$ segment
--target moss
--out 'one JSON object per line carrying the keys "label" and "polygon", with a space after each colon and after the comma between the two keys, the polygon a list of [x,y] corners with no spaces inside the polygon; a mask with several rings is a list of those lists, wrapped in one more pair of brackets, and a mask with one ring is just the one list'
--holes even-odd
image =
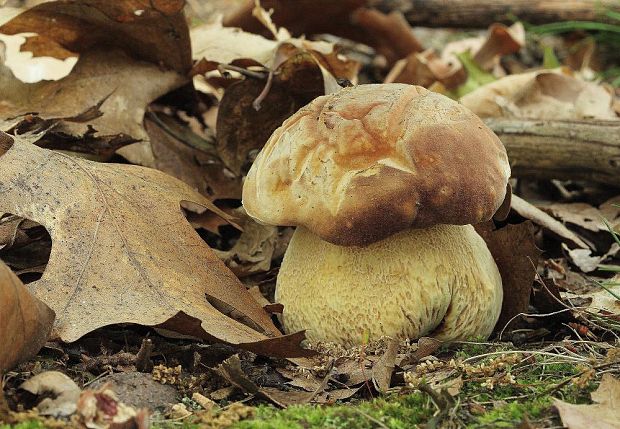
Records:
{"label": "moss", "polygon": [[505,427],[512,428],[516,426],[526,418],[533,420],[539,419],[549,414],[552,400],[549,396],[544,398],[529,400],[521,403],[517,402],[506,403],[488,411],[482,415],[476,417],[474,421],[467,425],[468,428],[494,427],[499,428]]}
{"label": "moss", "polygon": [[33,420],[34,421],[22,422],[15,425],[0,424],[0,429],[10,429],[8,428],[17,429],[43,429],[47,428],[43,425],[43,423],[39,421]]}
{"label": "moss", "polygon": [[232,427],[236,429],[304,429],[319,428],[342,429],[372,429],[378,426],[377,420],[389,428],[400,429],[410,428],[425,422],[433,415],[435,408],[427,397],[420,392],[403,396],[396,395],[370,401],[360,402],[354,405],[316,406],[292,406],[285,410],[278,410],[270,406],[258,406],[256,419],[240,422]]}

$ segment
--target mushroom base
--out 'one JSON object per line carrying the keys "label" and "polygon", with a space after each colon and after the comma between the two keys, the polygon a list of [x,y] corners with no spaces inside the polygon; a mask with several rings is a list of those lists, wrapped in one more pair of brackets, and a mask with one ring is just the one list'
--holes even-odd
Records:
{"label": "mushroom base", "polygon": [[277,279],[276,300],[284,305],[282,320],[287,333],[306,330],[310,342],[327,341],[349,346],[360,345],[365,339],[374,340],[384,336],[416,339],[423,336],[431,336],[441,340],[462,340],[489,336],[500,314],[503,294],[501,278],[497,267],[484,241],[471,226],[439,225],[426,229],[410,229],[364,247],[343,247],[326,242],[302,227],[297,228],[287,250]]}

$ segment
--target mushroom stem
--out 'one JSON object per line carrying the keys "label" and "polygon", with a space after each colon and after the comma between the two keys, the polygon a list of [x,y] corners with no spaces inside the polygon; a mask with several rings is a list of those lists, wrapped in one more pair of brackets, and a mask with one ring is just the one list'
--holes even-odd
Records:
{"label": "mushroom stem", "polygon": [[365,339],[373,340],[383,336],[398,338],[416,338],[430,336],[447,341],[489,336],[499,316],[503,294],[501,278],[497,267],[485,243],[472,226],[439,225],[424,229],[409,229],[364,247],[345,247],[328,243],[302,226],[297,228],[286,252],[277,281],[276,300],[284,305],[283,323],[287,333],[307,329],[307,337],[311,342],[324,341],[336,342],[346,346],[359,345]]}

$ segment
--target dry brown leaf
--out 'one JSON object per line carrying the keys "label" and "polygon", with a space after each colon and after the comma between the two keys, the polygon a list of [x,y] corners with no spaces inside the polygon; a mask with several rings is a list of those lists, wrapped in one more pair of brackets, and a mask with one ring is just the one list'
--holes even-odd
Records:
{"label": "dry brown leaf", "polygon": [[518,214],[557,235],[563,239],[569,241],[572,245],[586,249],[589,247],[577,234],[571,231],[558,221],[546,213],[531,204],[518,196],[513,194],[512,197],[511,208],[515,210]]}
{"label": "dry brown leaf", "polygon": [[291,405],[303,404],[312,401],[313,398],[325,388],[327,379],[324,382],[316,391],[312,392],[288,391],[283,391],[275,388],[265,387],[260,387],[247,377],[241,367],[241,362],[238,355],[234,355],[224,361],[215,369],[221,376],[233,385],[240,389],[245,393],[257,396],[270,401],[279,406],[284,407]]}
{"label": "dry brown leaf", "polygon": [[[215,141],[204,142],[212,145],[213,151],[200,150],[195,146],[187,143],[189,138],[198,136],[186,136],[193,133],[186,126],[167,121],[163,121],[161,116],[157,116],[156,122],[150,114],[145,118],[144,126],[149,136],[150,145],[154,158],[154,167],[183,181],[202,194],[212,200],[223,199],[240,199],[242,183],[240,177],[227,170],[220,158],[214,154],[215,150]],[[212,218],[213,224],[225,224],[218,216]]]}
{"label": "dry brown leaf", "polygon": [[227,65],[241,59],[251,59],[260,64],[267,65],[272,61],[278,44],[275,40],[271,40],[256,34],[245,32],[238,28],[224,27],[220,19],[215,22],[193,27],[190,32],[193,59],[197,61],[204,60]]}
{"label": "dry brown leaf", "polygon": [[525,45],[525,31],[523,25],[518,22],[509,27],[499,23],[492,24],[489,28],[485,36],[467,38],[448,43],[443,50],[441,56],[446,62],[460,64],[457,54],[470,51],[475,62],[482,68],[489,71],[498,65],[501,56],[518,52]]}
{"label": "dry brown leaf", "polygon": [[30,52],[36,57],[46,56],[61,59],[76,57],[96,46],[105,46],[120,49],[137,58],[184,74],[191,68],[191,60],[188,28],[183,13],[184,0],[159,0],[155,2],[144,0],[119,0],[112,2],[104,0],[80,0],[78,1],[51,1],[33,7],[0,26],[0,33],[7,35],[15,35],[23,33],[36,33],[29,35],[20,50]]}
{"label": "dry brown leaf", "polygon": [[508,27],[500,23],[492,24],[489,28],[487,36],[480,47],[473,54],[474,61],[486,70],[491,70],[498,63],[500,56],[516,53],[525,45],[525,31],[522,23],[518,22]]}
{"label": "dry brown leaf", "polygon": [[536,246],[530,222],[526,222],[516,225],[509,225],[493,231],[493,225],[491,221],[484,224],[476,225],[477,232],[482,236],[495,260],[501,275],[504,294],[502,305],[502,310],[495,328],[496,331],[503,331],[508,328],[513,329],[518,326],[519,320],[516,316],[521,313],[527,313],[528,306],[536,273],[536,268],[541,252]]}
{"label": "dry brown leaf", "polygon": [[77,410],[77,403],[81,390],[73,380],[63,373],[56,371],[46,371],[30,378],[20,385],[20,389],[25,390],[33,394],[44,398],[37,406],[38,412],[42,415],[47,415],[59,417],[72,415]]}
{"label": "dry brown leaf", "polygon": [[436,82],[440,82],[446,89],[450,89],[454,88],[465,81],[466,77],[466,73],[459,63],[455,62],[448,62],[438,56],[433,49],[429,49],[421,53],[414,53],[397,62],[385,79],[384,83],[404,83],[429,87]]}
{"label": "dry brown leaf", "polygon": [[324,93],[323,81],[315,59],[308,54],[300,52],[281,63],[266,95],[262,100],[260,110],[256,110],[253,104],[265,89],[265,81],[250,78],[234,83],[227,88],[220,103],[217,120],[217,136],[218,152],[225,163],[235,174],[240,175],[249,168],[254,158],[273,132],[286,119],[300,108]]}
{"label": "dry brown leaf", "polygon": [[[570,300],[578,299],[581,301],[585,300],[589,301],[588,308],[592,311],[604,315],[620,315],[620,301],[613,295],[620,296],[620,286],[616,285],[606,285],[606,289],[600,288],[594,292],[584,293],[561,292],[561,297]],[[619,279],[617,278],[611,281],[616,284]]]}
{"label": "dry brown leaf", "polygon": [[[97,147],[103,141],[107,147],[102,156],[108,156],[119,147],[142,140],[146,141],[119,150],[121,154],[134,163],[153,166],[153,154],[147,142],[148,137],[142,126],[144,112],[148,103],[187,81],[185,75],[191,67],[191,57],[188,28],[183,15],[183,0],[162,0],[154,3],[143,0],[124,0],[113,2],[97,0],[47,2],[29,9],[0,27],[0,33],[11,35],[27,32],[37,33],[21,47],[22,51],[33,52],[36,58],[45,56],[63,59],[81,57],[69,76],[57,81],[25,84],[16,79],[8,68],[12,58],[5,58],[6,62],[0,69],[0,88],[3,94],[3,101],[0,105],[0,120],[34,112],[47,121],[44,128],[55,127],[40,143],[49,147],[101,154],[102,148]],[[83,146],[63,147],[67,140],[74,142],[78,139]],[[27,128],[33,125],[24,120],[20,125]],[[14,120],[2,129],[16,125]]]}
{"label": "dry brown leaf", "polygon": [[567,254],[569,258],[582,272],[586,273],[591,272],[596,270],[604,258],[605,257],[599,256],[592,256],[592,251],[589,249],[575,248],[577,249],[570,249],[562,242],[562,248]]}
{"label": "dry brown leaf", "polygon": [[565,222],[573,224],[593,232],[607,231],[608,229],[605,220],[614,228],[620,225],[620,207],[617,206],[620,202],[620,197],[613,197],[599,206],[599,208],[594,207],[586,203],[556,203],[539,207]]}
{"label": "dry brown leaf", "polygon": [[[243,60],[246,65],[250,59],[250,64],[261,65],[269,69],[274,70],[287,59],[299,53],[306,53],[312,56],[315,63],[320,67],[319,71],[324,81],[324,93],[329,93],[337,78],[346,79],[355,83],[360,65],[355,61],[350,60],[340,54],[334,44],[321,41],[311,41],[303,39],[290,38],[287,32],[278,32],[279,40],[271,40],[233,28],[223,27],[220,21],[211,23],[196,27],[191,30],[192,47],[193,57],[198,63],[194,68],[194,73],[204,73],[216,69],[218,64],[229,64]],[[282,45],[292,45],[295,49],[287,49],[283,52]]]}
{"label": "dry brown leaf", "polygon": [[[56,332],[64,341],[74,341],[92,330],[114,323],[136,323],[150,326],[158,325],[183,334],[205,339],[213,338],[252,350],[260,354],[288,356],[307,354],[298,343],[303,336],[281,336],[264,310],[258,305],[239,281],[212,252],[183,217],[179,201],[186,200],[218,211],[208,200],[179,181],[158,171],[135,166],[96,163],[39,148],[16,138],[13,146],[0,157],[0,211],[9,211],[44,225],[50,233],[53,243],[50,259],[42,278],[31,285],[33,293],[55,310],[57,315]],[[218,308],[244,320],[260,332],[225,315]]]}
{"label": "dry brown leaf", "polygon": [[5,215],[0,215],[0,258],[19,276],[26,273],[42,273],[49,258],[49,254],[51,250],[51,240],[45,228],[35,222],[13,215],[7,214]]}
{"label": "dry brown leaf", "polygon": [[567,74],[567,70],[557,69],[555,70],[543,70],[507,76],[483,86],[469,93],[461,98],[460,102],[481,117],[504,117],[564,120],[577,119],[618,119],[612,108],[612,95],[603,87],[594,83],[580,80]]}
{"label": "dry brown leaf", "polygon": [[394,370],[399,344],[399,340],[395,339],[389,339],[388,342],[387,347],[384,353],[375,363],[372,368],[372,381],[377,390],[382,393],[386,393],[390,387],[392,375]]}
{"label": "dry brown leaf", "polygon": [[407,57],[413,53],[423,51],[423,47],[414,35],[411,27],[404,16],[401,11],[393,11],[388,14],[385,14],[375,9],[365,8],[360,8],[351,13],[351,22],[362,29],[365,34],[363,39],[369,39],[368,43],[372,45],[377,51],[387,59],[388,64],[392,64],[397,60]]}
{"label": "dry brown leaf", "polygon": [[559,399],[554,399],[554,404],[558,410],[563,424],[570,429],[589,429],[593,428],[602,429],[620,429],[620,382],[612,375],[606,372],[603,376],[600,384],[596,391],[592,392],[591,396],[594,403],[589,405],[576,405],[565,402]]}
{"label": "dry brown leaf", "polygon": [[227,251],[215,251],[219,258],[239,277],[244,277],[253,274],[270,271],[271,265],[271,260],[274,253],[278,232],[277,227],[268,225],[260,224],[246,214],[244,208],[240,208],[232,212],[234,216],[239,219],[239,223],[243,230],[242,234],[234,245],[233,248]]}
{"label": "dry brown leaf", "polygon": [[17,277],[4,263],[0,261],[0,345],[0,373],[12,368],[17,364],[34,356],[45,343],[52,328],[55,313],[45,304],[33,296]]}
{"label": "dry brown leaf", "polygon": [[[341,35],[347,35],[355,30],[348,24],[351,12],[367,3],[367,0],[341,0],[337,1],[331,0],[261,0],[262,7],[267,10],[273,10],[272,20],[279,26],[289,29],[292,34],[296,36],[326,33]],[[268,30],[255,17],[252,13],[255,7],[255,0],[245,0],[242,5],[225,18],[225,26],[239,27],[249,32],[268,35]]]}
{"label": "dry brown leaf", "polygon": [[[155,65],[132,59],[120,51],[94,51],[83,54],[72,73],[60,81],[49,81],[32,84],[21,83],[12,77],[6,68],[0,65],[0,87],[4,99],[0,106],[0,120],[36,112],[40,118],[50,121],[54,124],[49,141],[64,140],[55,136],[71,137],[75,140],[85,139],[83,152],[89,152],[88,140],[95,138],[131,142],[149,139],[142,124],[146,107],[150,102],[182,84],[186,79],[174,71],[164,71]],[[153,153],[148,143],[142,142],[120,149],[120,153],[134,163],[152,166],[154,161]],[[27,127],[31,116],[25,116],[20,127]],[[95,111],[84,119],[83,113],[90,110]],[[40,144],[45,144],[45,137]]]}
{"label": "dry brown leaf", "polygon": [[318,377],[310,371],[305,371],[303,372],[291,370],[287,368],[276,368],[277,371],[283,376],[288,379],[287,384],[304,389],[305,390],[311,392],[315,391],[321,387],[324,381]]}

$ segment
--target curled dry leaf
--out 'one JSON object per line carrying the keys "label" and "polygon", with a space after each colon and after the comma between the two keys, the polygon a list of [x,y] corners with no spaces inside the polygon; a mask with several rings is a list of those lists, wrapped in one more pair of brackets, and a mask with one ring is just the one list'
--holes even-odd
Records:
{"label": "curled dry leaf", "polygon": [[392,376],[396,363],[396,359],[398,350],[399,342],[397,339],[389,339],[388,342],[387,347],[384,353],[375,363],[372,368],[372,380],[375,387],[380,393],[386,393],[390,387]]}
{"label": "curled dry leaf", "polygon": [[[193,57],[198,63],[194,68],[194,73],[205,73],[216,69],[218,64],[229,64],[243,60],[247,64],[249,59],[255,65],[261,65],[275,71],[284,61],[296,55],[305,53],[311,56],[318,67],[324,82],[325,93],[330,92],[329,88],[333,86],[337,78],[346,79],[355,83],[360,65],[355,61],[350,60],[339,54],[335,45],[331,43],[292,38],[285,32],[278,31],[279,40],[270,40],[235,28],[223,27],[221,21],[211,23],[196,27],[191,30],[192,49]],[[292,45],[295,49],[280,49],[283,44]]]}
{"label": "curled dry leaf", "polygon": [[513,330],[519,323],[518,314],[527,312],[533,283],[536,275],[537,264],[542,252],[536,247],[530,221],[515,225],[510,224],[502,228],[494,230],[492,221],[476,226],[476,230],[484,239],[497,265],[501,275],[504,294],[501,312],[494,331],[501,331],[505,329]]}
{"label": "curled dry leaf", "polygon": [[27,33],[21,51],[30,52],[35,57],[51,57],[62,60],[76,57],[96,46],[105,46],[117,48],[136,58],[182,73],[189,71],[191,63],[189,35],[183,12],[184,0],[160,0],[156,2],[149,2],[142,0],[123,0],[112,2],[104,0],[82,0],[78,1],[54,1],[42,3],[27,10],[0,26],[0,33],[6,35],[16,35]]}
{"label": "curled dry leaf", "polygon": [[518,52],[525,44],[525,31],[523,25],[518,22],[509,27],[499,23],[492,24],[489,28],[486,36],[468,38],[452,42],[447,44],[442,51],[441,58],[449,64],[460,64],[458,54],[468,51],[471,52],[473,60],[482,68],[488,71],[492,70],[499,65],[499,60],[501,56]]}
{"label": "curled dry leaf", "polygon": [[404,83],[429,87],[435,82],[439,82],[447,89],[453,89],[466,80],[466,73],[459,63],[446,61],[437,55],[433,49],[429,49],[421,53],[414,53],[397,62],[386,77],[385,83]]}
{"label": "curled dry leaf", "polygon": [[216,253],[235,274],[239,277],[244,277],[256,273],[269,271],[276,244],[278,232],[277,227],[260,224],[246,214],[242,207],[232,213],[238,218],[243,231],[233,248],[227,251],[215,251]]}
{"label": "curled dry leaf", "polygon": [[[304,335],[281,336],[264,310],[258,305],[239,281],[214,254],[183,217],[179,201],[185,200],[219,211],[208,200],[179,181],[158,171],[130,165],[99,164],[43,149],[15,138],[13,146],[0,157],[0,211],[10,211],[44,225],[51,235],[53,244],[49,262],[42,278],[30,285],[34,294],[47,302],[57,313],[56,332],[65,341],[74,341],[92,330],[114,323],[136,323],[149,326],[158,325],[173,331],[204,339],[215,339],[249,349],[261,354],[291,357],[307,354],[298,344]],[[244,320],[248,326],[224,314],[219,309]]]}
{"label": "curled dry leaf", "polygon": [[594,292],[583,293],[561,292],[561,297],[570,300],[578,299],[582,302],[584,300],[589,301],[588,307],[590,311],[597,313],[602,316],[615,316],[616,318],[620,316],[620,300],[616,298],[620,295],[620,286],[618,282],[620,279],[616,278],[611,281],[609,285],[604,288],[600,287]]}
{"label": "curled dry leaf", "polygon": [[[277,25],[289,29],[292,34],[296,36],[326,33],[341,35],[345,35],[355,31],[350,25],[346,25],[350,20],[351,13],[358,8],[363,6],[368,2],[364,0],[341,0],[337,1],[329,0],[261,0],[262,7],[267,10],[273,10],[272,19]],[[254,17],[255,0],[243,0],[237,9],[225,17],[225,26],[239,27],[249,32],[267,35],[269,31]]]}
{"label": "curled dry leaf", "polygon": [[354,11],[351,16],[351,22],[362,29],[366,36],[362,39],[369,39],[368,43],[376,49],[378,53],[384,56],[387,60],[388,64],[392,64],[397,60],[408,56],[416,52],[423,51],[423,47],[414,35],[412,29],[403,14],[398,11],[393,11],[388,14],[385,14],[377,10],[368,8],[361,8]]}
{"label": "curled dry leaf", "polygon": [[[38,144],[44,144],[46,139],[55,145],[67,139],[84,140],[82,152],[94,151],[87,142],[101,138],[114,146],[119,142],[125,144],[149,139],[142,124],[146,107],[150,102],[185,82],[185,78],[173,71],[162,70],[156,65],[134,60],[119,50],[113,51],[93,51],[83,54],[73,72],[62,80],[28,84],[22,83],[13,78],[5,67],[0,66],[0,86],[3,96],[3,102],[0,106],[0,120],[25,115],[17,127],[29,129],[31,118],[28,114],[34,112],[49,125],[54,125],[52,129],[48,129],[49,138],[45,138]],[[118,151],[133,162],[152,166],[154,161],[152,150],[148,143],[143,142],[123,148]]]}
{"label": "curled dry leaf", "polygon": [[569,429],[588,429],[592,428],[605,429],[618,429],[620,425],[620,381],[610,374],[606,372],[603,376],[600,384],[596,391],[592,392],[591,396],[594,403],[587,405],[576,405],[565,402],[559,399],[554,399],[554,405],[558,410],[563,424]]}
{"label": "curled dry leaf", "polygon": [[[324,85],[319,68],[314,58],[306,52],[289,52],[284,55],[288,58],[282,62],[273,78],[267,93],[263,96],[266,83],[262,80],[250,78],[234,83],[227,88],[220,103],[217,121],[217,137],[218,151],[223,161],[235,174],[240,175],[251,165],[253,158],[263,146],[275,129],[279,127],[285,119],[318,96],[324,94]],[[292,45],[282,44],[279,51],[298,51]],[[258,112],[255,107],[255,102],[259,97],[263,97]]]}
{"label": "curled dry leaf", "polygon": [[12,368],[17,364],[35,355],[46,342],[54,321],[54,312],[45,304],[33,296],[17,277],[4,263],[0,260],[0,345],[0,373]]}
{"label": "curled dry leaf", "polygon": [[[113,2],[98,0],[56,1],[43,3],[25,11],[0,27],[0,33],[11,35],[26,33],[34,34],[20,48],[38,58],[42,56],[63,59],[80,57],[78,63],[69,75],[57,81],[47,81],[30,84],[19,82],[9,68],[11,58],[5,58],[5,64],[0,67],[0,87],[4,100],[0,107],[0,120],[33,113],[45,122],[38,127],[48,130],[48,138],[43,138],[40,143],[49,147],[81,151],[106,157],[122,146],[142,140],[146,141],[120,149],[120,153],[134,163],[153,166],[153,154],[147,142],[148,137],[142,126],[145,108],[150,102],[187,81],[185,75],[192,66],[188,28],[183,15],[183,0],[164,0],[152,3],[141,0],[124,0]],[[27,117],[17,125],[24,130],[33,129],[32,117]],[[67,140],[74,144],[67,149]],[[103,140],[104,148],[97,147]],[[8,126],[15,126],[14,119]]]}
{"label": "curled dry leaf", "polygon": [[308,403],[319,393],[326,387],[326,381],[313,392],[288,391],[284,391],[268,387],[260,387],[249,378],[243,371],[241,367],[241,362],[238,355],[233,355],[217,366],[216,370],[222,377],[245,393],[257,396],[267,400],[281,407],[286,407],[290,405],[294,405]]}
{"label": "curled dry leaf", "polygon": [[[153,113],[146,116],[144,126],[148,134],[154,158],[154,167],[183,181],[202,194],[212,200],[223,199],[241,199],[241,178],[226,169],[222,161],[216,152],[215,139],[207,141],[201,141],[202,146],[189,144],[193,139],[200,138],[185,126],[179,124],[173,119],[166,116]],[[215,222],[222,219],[215,216],[211,219]],[[210,146],[202,149],[206,145]]]}
{"label": "curled dry leaf", "polygon": [[601,204],[598,208],[586,203],[565,203],[567,204],[558,203],[542,206],[540,208],[550,213],[550,214],[566,223],[572,224],[593,232],[608,231],[607,223],[614,229],[620,225],[620,207],[617,206],[620,202],[620,197],[614,197]]}
{"label": "curled dry leaf", "polygon": [[63,373],[56,371],[47,371],[32,377],[20,385],[20,389],[25,390],[33,394],[45,398],[37,404],[37,409],[41,415],[46,415],[58,417],[71,415],[76,411],[78,398],[80,397],[81,390],[73,380]]}
{"label": "curled dry leaf", "polygon": [[618,119],[612,107],[612,95],[603,87],[594,83],[583,81],[567,74],[566,70],[560,69],[529,72],[507,76],[483,86],[460,98],[461,103],[481,117],[504,117],[563,120],[578,119]]}

